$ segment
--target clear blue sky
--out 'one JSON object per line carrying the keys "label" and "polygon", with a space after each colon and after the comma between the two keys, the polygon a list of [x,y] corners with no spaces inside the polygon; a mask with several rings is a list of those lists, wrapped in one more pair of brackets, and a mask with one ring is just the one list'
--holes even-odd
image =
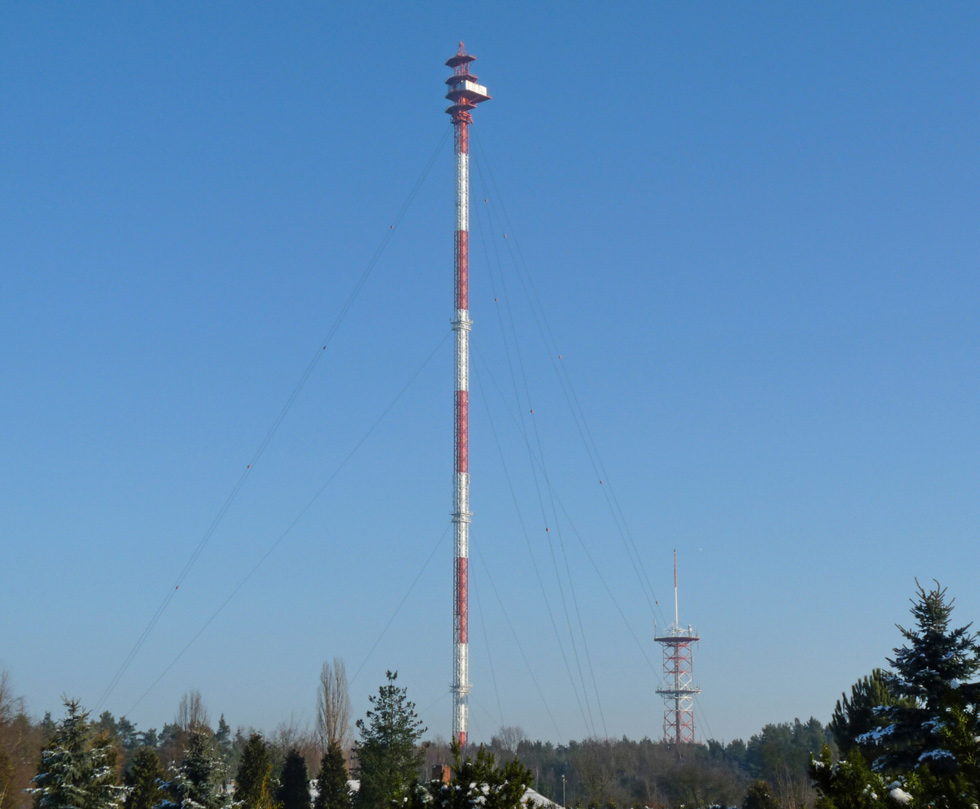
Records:
{"label": "clear blue sky", "polygon": [[[93,707],[199,544],[348,299],[447,130],[444,62],[463,38],[494,100],[476,113],[476,156],[509,225],[487,225],[481,179],[475,174],[474,254],[471,308],[474,319],[472,736],[487,740],[502,722],[555,742],[597,733],[657,738],[662,731],[653,615],[597,481],[508,251],[518,245],[615,493],[664,614],[672,613],[671,549],[680,553],[682,621],[697,627],[698,736],[745,739],[768,722],[829,717],[836,697],[890,654],[917,577],[949,585],[962,623],[979,617],[980,438],[980,8],[974,3],[552,3],[3,3],[0,10],[0,658],[33,712],[58,711],[62,692]],[[338,656],[347,662],[357,716],[389,668],[398,670],[433,734],[450,734],[452,548],[446,535],[451,507],[452,358],[446,336],[452,311],[452,156],[447,142],[313,373],[105,707],[150,728],[171,720],[183,691],[199,688],[213,716],[269,730],[291,716],[310,721],[320,662]],[[536,495],[507,360],[524,373],[547,473],[570,518],[552,519],[550,497]],[[436,346],[437,353],[317,500],[318,493]],[[295,526],[180,659],[160,676],[294,520]],[[546,606],[550,603],[573,677],[567,671]],[[578,640],[569,641],[559,581]]]}

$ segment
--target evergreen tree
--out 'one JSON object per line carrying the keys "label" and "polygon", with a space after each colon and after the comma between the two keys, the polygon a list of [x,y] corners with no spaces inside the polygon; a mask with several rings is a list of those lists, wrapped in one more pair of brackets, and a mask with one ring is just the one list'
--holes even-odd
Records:
{"label": "evergreen tree", "polygon": [[837,762],[833,762],[829,746],[824,746],[819,758],[811,761],[810,774],[819,795],[816,801],[816,809],[892,809],[910,802],[912,796],[903,790],[899,783],[887,784],[880,774],[871,770],[858,748],[853,748],[845,758]]}
{"label": "evergreen tree", "polygon": [[976,716],[960,707],[950,707],[946,712],[940,731],[941,749],[948,753],[957,766],[938,769],[922,767],[916,774],[915,787],[923,805],[948,809],[976,809],[980,793],[980,748],[976,734]]}
{"label": "evergreen tree", "polygon": [[206,732],[198,730],[190,733],[185,754],[180,763],[171,767],[172,779],[165,786],[169,799],[160,803],[160,809],[225,809],[229,803],[222,785],[223,772],[212,745],[211,740]]}
{"label": "evergreen tree", "polygon": [[274,805],[273,796],[272,761],[267,746],[260,733],[252,733],[244,747],[237,771],[234,797],[235,803],[243,809],[271,809]]}
{"label": "evergreen tree", "polygon": [[57,729],[57,725],[54,721],[50,711],[46,711],[42,719],[40,724],[42,731],[45,735],[45,737],[50,739],[53,736]]}
{"label": "evergreen tree", "polygon": [[243,752],[248,740],[248,737],[242,727],[237,727],[232,738],[230,751],[228,759],[229,767],[230,771],[237,772],[238,766],[241,760]]}
{"label": "evergreen tree", "polygon": [[142,734],[137,732],[135,724],[130,721],[127,718],[123,717],[118,720],[116,728],[116,740],[121,750],[123,758],[123,771],[127,770],[131,765],[131,761],[135,753],[140,747],[145,745],[141,740]]}
{"label": "evergreen tree", "polygon": [[130,769],[126,777],[125,782],[128,792],[123,809],[152,809],[166,799],[166,793],[163,788],[163,781],[164,771],[159,758],[155,750],[149,747],[140,747],[134,755]]}
{"label": "evergreen tree", "polygon": [[[879,712],[880,707],[899,706],[911,706],[913,701],[894,696],[888,685],[888,675],[881,669],[875,668],[871,674],[863,678],[852,686],[850,698],[844,693],[836,703],[829,727],[841,753],[845,754],[858,744],[857,740],[880,725]],[[861,752],[868,754],[868,747],[864,745]]]}
{"label": "evergreen tree", "polygon": [[100,716],[94,725],[98,730],[106,731],[109,735],[114,737],[118,735],[118,724],[112,713],[106,710]]}
{"label": "evergreen tree", "polygon": [[811,717],[806,723],[796,719],[791,723],[766,724],[761,731],[750,738],[746,747],[745,765],[752,778],[766,780],[773,788],[775,797],[782,805],[789,806],[805,801],[807,795],[811,792],[807,772],[811,758],[819,752],[824,744],[832,744],[830,733],[817,719]]}
{"label": "evergreen tree", "polygon": [[117,736],[121,745],[124,750],[134,752],[141,746],[140,739],[141,734],[137,732],[135,724],[125,717],[118,719],[117,728]]}
{"label": "evergreen tree", "polygon": [[355,744],[360,785],[355,801],[356,809],[386,809],[392,800],[408,795],[419,774],[424,752],[419,746],[419,742],[426,729],[416,715],[414,703],[408,700],[406,689],[396,686],[397,672],[387,671],[388,684],[379,688],[379,693],[370,697],[372,708],[367,711],[366,719],[359,719],[356,724],[362,738]]}
{"label": "evergreen tree", "polygon": [[884,677],[889,690],[904,701],[900,704],[883,707],[879,712],[880,726],[857,739],[862,744],[880,744],[885,750],[874,763],[875,770],[891,772],[910,771],[925,767],[934,775],[946,773],[952,777],[958,767],[955,757],[945,745],[943,732],[947,719],[958,710],[969,715],[970,731],[974,736],[980,728],[976,713],[980,685],[968,682],[980,668],[980,650],[976,635],[969,631],[971,624],[955,629],[949,628],[954,599],[946,599],[946,589],[939,585],[928,591],[916,582],[918,593],[911,610],[916,623],[913,629],[898,628],[908,643],[895,649],[895,658],[888,661],[893,670]]}
{"label": "evergreen tree", "polygon": [[534,780],[532,772],[516,758],[498,767],[492,753],[481,744],[475,759],[468,756],[462,761],[460,747],[454,739],[451,749],[454,761],[451,780],[448,784],[440,780],[432,780],[412,792],[409,809],[426,809],[434,806],[443,809],[522,809],[524,797]]}
{"label": "evergreen tree", "polygon": [[329,743],[328,749],[321,759],[320,768],[316,783],[317,796],[314,805],[314,809],[351,809],[352,802],[348,782],[348,772],[339,742],[335,740]]}
{"label": "evergreen tree", "polygon": [[768,783],[764,780],[755,780],[750,783],[744,800],[742,804],[742,809],[778,809],[779,804],[773,795],[772,790]]}
{"label": "evergreen tree", "polygon": [[76,700],[66,700],[67,715],[56,727],[50,743],[43,749],[39,774],[33,779],[34,787],[29,791],[33,794],[36,809],[118,809],[123,800],[124,790],[118,783],[117,754],[110,738],[106,734],[96,735],[88,720],[88,715]]}
{"label": "evergreen tree", "polygon": [[311,809],[311,805],[308,768],[305,759],[296,748],[291,748],[286,757],[280,779],[280,783],[275,795],[277,801],[282,809]]}
{"label": "evergreen tree", "polygon": [[216,749],[223,762],[227,765],[232,749],[231,729],[225,719],[224,715],[220,714],[218,726],[213,738]]}

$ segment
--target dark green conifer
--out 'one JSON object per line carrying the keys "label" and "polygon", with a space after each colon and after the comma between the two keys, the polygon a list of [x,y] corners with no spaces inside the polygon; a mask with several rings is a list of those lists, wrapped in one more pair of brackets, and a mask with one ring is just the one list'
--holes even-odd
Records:
{"label": "dark green conifer", "polygon": [[327,751],[322,757],[316,783],[317,794],[314,804],[314,809],[351,809],[352,800],[348,784],[348,773],[341,747],[337,741],[331,741]]}
{"label": "dark green conifer", "polygon": [[890,691],[902,700],[901,704],[884,707],[879,713],[879,726],[857,740],[863,744],[878,744],[883,752],[874,763],[875,769],[883,771],[911,771],[926,765],[933,773],[956,770],[956,757],[945,747],[942,732],[947,716],[956,710],[969,711],[975,734],[980,727],[974,710],[980,696],[980,686],[969,682],[980,668],[980,647],[977,636],[969,631],[971,624],[955,629],[949,628],[954,599],[946,599],[946,589],[937,584],[927,592],[917,581],[918,597],[912,600],[912,613],[916,623],[913,629],[898,628],[908,643],[895,649],[895,659],[888,659],[893,671],[886,674],[885,681]]}
{"label": "dark green conifer", "polygon": [[125,780],[128,792],[124,805],[124,809],[153,809],[166,799],[166,793],[163,788],[164,771],[158,755],[154,749],[145,746],[139,748],[134,755]]}
{"label": "dark green conifer", "polygon": [[33,780],[34,787],[29,791],[33,794],[36,809],[118,809],[123,800],[123,789],[118,782],[117,754],[110,738],[105,734],[96,735],[88,720],[88,713],[83,710],[77,700],[66,700],[67,715],[55,728],[51,741],[43,750],[38,774]]}
{"label": "dark green conifer", "polygon": [[217,758],[209,735],[203,730],[190,731],[186,752],[179,763],[171,767],[172,779],[164,786],[169,798],[160,805],[162,809],[223,809],[230,804],[222,786],[223,770]]}
{"label": "dark green conifer", "polygon": [[274,805],[273,794],[272,763],[268,748],[260,733],[252,733],[245,744],[237,770],[234,797],[235,803],[240,805],[241,809],[272,809]]}
{"label": "dark green conifer", "polygon": [[224,714],[220,715],[218,726],[213,738],[216,749],[222,760],[227,764],[232,751],[231,729],[225,719]]}
{"label": "dark green conifer", "polygon": [[462,759],[459,744],[454,739],[451,749],[454,761],[450,783],[435,779],[412,791],[409,797],[409,809],[429,809],[434,806],[444,809],[523,809],[523,800],[534,779],[532,772],[521,762],[515,759],[498,766],[492,753],[481,744],[475,757]]}
{"label": "dark green conifer", "polygon": [[745,798],[742,804],[742,809],[778,809],[778,804],[772,792],[770,785],[764,780],[759,779],[753,781],[749,784]]}
{"label": "dark green conifer", "polygon": [[369,697],[372,708],[367,711],[366,719],[359,719],[356,724],[362,736],[355,746],[360,786],[354,802],[356,809],[387,809],[392,800],[407,796],[418,777],[424,754],[418,743],[426,729],[416,715],[414,703],[408,700],[406,689],[396,686],[397,672],[387,671],[388,684],[379,688],[379,694]]}
{"label": "dark green conifer", "polygon": [[308,767],[304,758],[297,749],[293,748],[288,753],[285,760],[280,778],[280,782],[275,794],[276,799],[281,809],[311,809]]}
{"label": "dark green conifer", "polygon": [[[887,675],[882,669],[875,668],[871,674],[863,678],[852,686],[850,696],[843,694],[836,704],[829,726],[840,751],[843,756],[859,743],[856,740],[878,727],[881,723],[881,707],[901,705],[912,705],[911,701],[897,697],[889,690]],[[874,751],[866,745],[862,745],[862,751],[866,753]]]}
{"label": "dark green conifer", "polygon": [[894,809],[902,804],[889,800],[889,792],[900,787],[897,783],[893,786],[888,784],[881,774],[872,771],[869,767],[858,748],[852,748],[846,757],[837,762],[833,761],[829,746],[824,745],[819,758],[811,759],[810,775],[818,793],[815,809]]}

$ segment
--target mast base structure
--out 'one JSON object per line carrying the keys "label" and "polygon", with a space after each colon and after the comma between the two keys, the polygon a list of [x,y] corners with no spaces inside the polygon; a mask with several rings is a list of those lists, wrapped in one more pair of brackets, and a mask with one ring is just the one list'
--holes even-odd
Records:
{"label": "mast base structure", "polygon": [[695,741],[693,697],[701,693],[700,687],[693,685],[693,645],[701,639],[690,626],[683,628],[674,623],[654,640],[663,645],[664,685],[655,692],[663,697],[665,702],[663,730],[665,742],[674,744],[691,743]]}
{"label": "mast base structure", "polygon": [[468,673],[468,619],[469,529],[471,514],[469,508],[468,415],[469,339],[472,322],[469,317],[468,300],[469,161],[468,128],[477,105],[490,99],[487,89],[477,83],[477,77],[470,73],[469,67],[476,57],[467,54],[461,41],[457,53],[445,63],[454,71],[447,81],[448,91],[446,97],[452,104],[446,111],[451,117],[454,130],[456,169],[456,225],[454,249],[455,289],[455,314],[452,323],[455,334],[455,428],[454,505],[452,514],[455,544],[454,585],[454,658],[452,691],[453,697],[453,737],[462,748],[466,745],[468,732],[468,694],[471,688]]}

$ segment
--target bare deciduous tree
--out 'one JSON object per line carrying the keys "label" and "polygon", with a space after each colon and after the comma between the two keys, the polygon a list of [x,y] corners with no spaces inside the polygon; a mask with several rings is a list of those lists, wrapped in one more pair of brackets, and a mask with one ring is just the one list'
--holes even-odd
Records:
{"label": "bare deciduous tree", "polygon": [[518,747],[521,742],[526,740],[526,735],[520,726],[501,726],[497,733],[491,737],[490,747],[494,750],[499,750],[502,754],[507,754],[512,758],[516,754]]}
{"label": "bare deciduous tree", "polygon": [[7,669],[2,669],[0,672],[0,728],[12,722],[15,716],[23,710],[23,704],[21,699],[14,696],[10,675]]}
{"label": "bare deciduous tree", "polygon": [[26,714],[23,699],[14,693],[12,680],[6,668],[0,668],[0,809],[30,809],[33,801],[31,795],[27,791],[36,772],[42,749],[46,740],[45,725],[33,722]]}
{"label": "bare deciduous tree", "polygon": [[334,658],[333,662],[324,662],[321,671],[317,702],[316,733],[322,749],[326,750],[331,743],[335,742],[345,751],[350,747],[350,700],[348,683],[344,661],[339,658]]}
{"label": "bare deciduous tree", "polygon": [[308,724],[301,722],[292,714],[289,720],[279,723],[269,740],[269,745],[276,770],[282,765],[291,750],[296,750],[305,760],[309,771],[315,774],[322,755],[317,735],[309,730]]}
{"label": "bare deciduous tree", "polygon": [[211,733],[208,714],[203,702],[202,696],[199,690],[195,689],[187,692],[181,697],[175,722],[184,732],[198,731],[204,731]]}

